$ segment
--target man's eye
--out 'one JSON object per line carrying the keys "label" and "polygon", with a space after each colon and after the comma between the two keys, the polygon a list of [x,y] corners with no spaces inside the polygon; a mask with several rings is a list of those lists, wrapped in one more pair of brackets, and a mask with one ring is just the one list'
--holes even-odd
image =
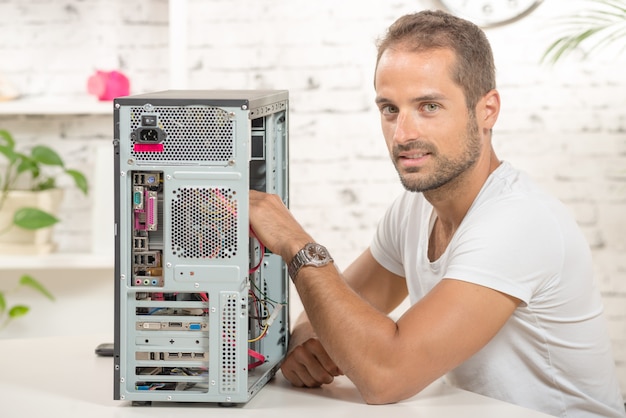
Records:
{"label": "man's eye", "polygon": [[426,112],[434,112],[438,110],[439,109],[439,105],[432,103],[427,103],[429,104],[425,104],[424,107],[423,107]]}
{"label": "man's eye", "polygon": [[383,114],[390,114],[397,113],[397,109],[395,106],[391,105],[385,105],[380,108],[380,109]]}

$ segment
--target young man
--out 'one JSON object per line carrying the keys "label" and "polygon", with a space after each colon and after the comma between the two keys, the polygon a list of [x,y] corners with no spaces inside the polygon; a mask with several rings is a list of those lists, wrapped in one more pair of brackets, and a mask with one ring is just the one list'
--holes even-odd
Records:
{"label": "young man", "polygon": [[[423,12],[402,17],[390,27],[380,45],[375,76],[376,103],[380,111],[383,135],[406,192],[393,203],[382,220],[370,247],[341,274],[326,251],[296,222],[277,196],[251,193],[250,214],[253,230],[267,247],[284,258],[306,311],[294,327],[289,354],[282,367],[283,375],[295,385],[313,387],[330,382],[342,372],[352,380],[368,404],[396,402],[412,396],[443,375],[455,386],[558,416],[578,417],[583,416],[614,417],[625,416],[598,289],[594,288],[589,248],[573,219],[561,204],[541,191],[529,178],[498,158],[492,148],[491,133],[500,109],[491,49],[483,32],[476,25],[441,12]],[[411,306],[397,322],[386,316],[409,294]]]}

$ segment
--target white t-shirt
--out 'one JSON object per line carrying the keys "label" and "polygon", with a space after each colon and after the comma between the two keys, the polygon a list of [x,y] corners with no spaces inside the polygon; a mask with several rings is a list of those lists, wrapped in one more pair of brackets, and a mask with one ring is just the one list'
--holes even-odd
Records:
{"label": "white t-shirt", "polygon": [[600,294],[593,281],[593,268],[588,244],[571,215],[559,201],[543,193],[528,177],[504,162],[489,177],[446,249],[438,260],[430,262],[427,256],[428,241],[435,215],[432,207],[420,193],[405,192],[395,201],[381,221],[371,246],[372,254],[379,263],[393,273],[406,277],[411,303],[415,303],[444,278],[462,280],[491,288],[518,298],[523,302],[495,337],[475,355],[446,375],[447,381],[460,388],[562,417],[625,417],[624,406],[618,383]]}

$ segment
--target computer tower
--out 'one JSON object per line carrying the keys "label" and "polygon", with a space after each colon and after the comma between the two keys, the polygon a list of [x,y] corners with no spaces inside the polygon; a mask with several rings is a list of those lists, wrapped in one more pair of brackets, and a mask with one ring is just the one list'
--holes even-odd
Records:
{"label": "computer tower", "polygon": [[234,90],[194,91],[170,90],[119,98],[114,101],[115,221],[115,282],[114,399],[143,403],[154,401],[238,404],[247,402],[273,377],[286,353],[289,333],[288,296],[289,291],[287,270],[281,258],[265,249],[249,226],[249,189],[278,194],[288,206],[288,92],[279,90]]}

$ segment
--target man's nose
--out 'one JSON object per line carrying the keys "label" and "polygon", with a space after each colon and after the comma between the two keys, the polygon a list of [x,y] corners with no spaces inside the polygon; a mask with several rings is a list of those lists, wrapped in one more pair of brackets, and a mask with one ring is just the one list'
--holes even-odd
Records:
{"label": "man's nose", "polygon": [[399,112],[396,122],[393,139],[395,143],[399,143],[400,144],[409,142],[419,138],[420,136],[420,124],[417,115],[413,114],[413,112]]}

